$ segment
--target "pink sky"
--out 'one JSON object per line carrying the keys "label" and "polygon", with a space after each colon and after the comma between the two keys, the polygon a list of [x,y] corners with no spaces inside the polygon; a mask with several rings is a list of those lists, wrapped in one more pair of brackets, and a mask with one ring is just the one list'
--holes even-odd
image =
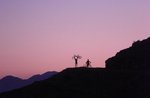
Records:
{"label": "pink sky", "polygon": [[60,71],[65,68],[74,66],[74,61],[71,59],[74,54],[80,54],[83,58],[80,60],[79,65],[82,66],[88,58],[91,60],[93,67],[104,67],[106,59],[115,55],[119,51],[130,46],[133,41],[144,39],[150,36],[150,0],[0,0],[0,78],[9,75],[13,75],[18,76],[23,78],[27,78],[35,74],[39,73],[43,73],[47,71],[54,71],[52,70]]}

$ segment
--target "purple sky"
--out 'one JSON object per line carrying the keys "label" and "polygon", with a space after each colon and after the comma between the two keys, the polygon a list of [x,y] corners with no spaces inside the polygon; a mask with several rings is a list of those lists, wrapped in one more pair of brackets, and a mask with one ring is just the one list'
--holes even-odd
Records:
{"label": "purple sky", "polygon": [[80,61],[80,66],[83,66],[88,57],[91,61],[93,67],[104,67],[106,59],[116,54],[120,50],[131,46],[132,42],[140,39],[144,39],[150,36],[150,0],[0,0],[0,78],[4,76],[9,74],[21,77],[26,78],[34,74],[41,73],[54,70],[59,71],[67,67],[74,67],[74,61],[70,58],[75,54],[79,54],[83,57]]}

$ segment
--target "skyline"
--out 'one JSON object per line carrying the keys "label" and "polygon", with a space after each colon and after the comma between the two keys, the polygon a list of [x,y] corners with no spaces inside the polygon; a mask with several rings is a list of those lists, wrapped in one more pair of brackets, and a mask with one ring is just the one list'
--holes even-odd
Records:
{"label": "skyline", "polygon": [[83,58],[79,60],[79,65],[83,66],[87,59],[90,59],[93,67],[104,67],[106,59],[113,56],[122,49],[130,47],[134,41],[138,40],[142,40],[149,37],[150,31],[150,1],[148,0],[74,0],[41,0],[13,0],[15,1],[7,0],[1,0],[0,3],[0,54],[0,78],[9,75],[14,75],[23,78],[27,78],[35,74],[42,73],[49,71],[60,71],[68,67],[74,67],[74,61],[71,57],[75,54],[80,54]]}

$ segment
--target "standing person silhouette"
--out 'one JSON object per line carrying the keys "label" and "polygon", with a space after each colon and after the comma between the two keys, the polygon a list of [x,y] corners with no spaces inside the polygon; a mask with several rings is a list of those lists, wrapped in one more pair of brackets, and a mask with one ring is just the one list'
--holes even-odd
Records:
{"label": "standing person silhouette", "polygon": [[75,67],[79,66],[78,65],[78,59],[81,59],[82,57],[78,55],[74,55],[73,58],[75,61]]}
{"label": "standing person silhouette", "polygon": [[77,67],[78,63],[78,58],[76,57],[74,57],[75,63],[75,67]]}
{"label": "standing person silhouette", "polygon": [[91,67],[91,61],[89,61],[89,58],[86,62],[86,66],[89,67]]}

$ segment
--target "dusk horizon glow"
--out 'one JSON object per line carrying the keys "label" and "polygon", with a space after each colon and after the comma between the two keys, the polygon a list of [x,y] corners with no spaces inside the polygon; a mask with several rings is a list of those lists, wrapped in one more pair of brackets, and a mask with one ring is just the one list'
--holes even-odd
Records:
{"label": "dusk horizon glow", "polygon": [[150,37],[150,0],[12,0],[1,0],[0,3],[0,78],[1,78],[7,75],[12,75],[17,76],[23,78],[27,78],[35,74],[40,74],[49,71],[60,71],[66,68],[70,67],[74,67],[74,61],[71,57],[75,54],[80,54],[83,58],[79,60],[79,66],[83,66],[88,58],[90,59],[93,67],[105,67],[105,60],[113,56],[118,52],[123,49],[130,47],[134,41],[146,39],[146,38]]}

